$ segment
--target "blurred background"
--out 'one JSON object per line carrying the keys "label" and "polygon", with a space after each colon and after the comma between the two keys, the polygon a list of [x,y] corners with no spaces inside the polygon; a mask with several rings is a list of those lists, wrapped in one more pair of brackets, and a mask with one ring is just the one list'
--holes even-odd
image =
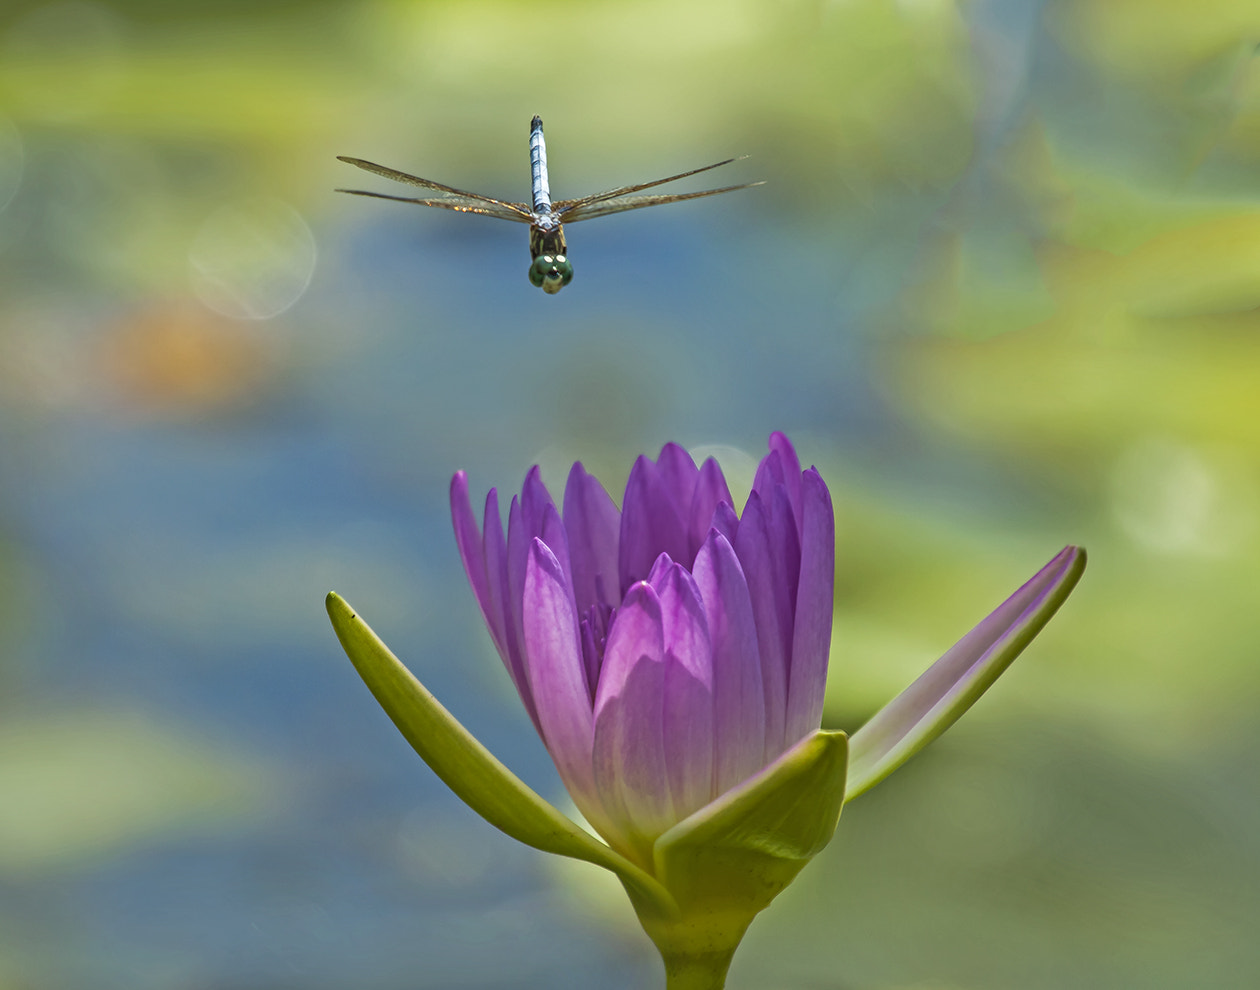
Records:
{"label": "blurred background", "polygon": [[[1087,545],[1092,563],[1076,593],[1028,652],[955,729],[880,788],[847,808],[835,841],[753,926],[729,977],[732,990],[1249,987],[1260,984],[1260,323],[1260,7],[1249,0],[913,0],[204,2],[6,2],[0,14],[0,990],[650,987],[661,966],[621,894],[593,867],[562,864],[512,842],[467,811],[408,749],[345,661],[322,611],[325,591],[340,591],[455,714],[534,788],[559,801],[564,794],[484,631],[450,537],[446,484],[463,467],[475,492],[513,490],[536,461],[555,492],[578,457],[618,494],[634,456],[672,439],[720,459],[744,494],[769,431],[783,429],[830,483],[838,515],[836,619],[826,724],[853,729],[1069,541]],[[759,189],[572,226],[573,285],[551,298],[530,286],[524,226],[332,193],[338,185],[409,194],[334,160],[348,154],[510,200],[528,199],[527,130],[534,112],[546,119],[554,196],[572,197],[748,153],[712,184],[767,180]]]}

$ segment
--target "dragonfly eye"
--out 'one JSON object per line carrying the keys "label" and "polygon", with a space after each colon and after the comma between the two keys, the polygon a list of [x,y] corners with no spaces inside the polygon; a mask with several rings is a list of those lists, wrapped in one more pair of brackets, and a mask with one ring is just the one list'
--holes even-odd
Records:
{"label": "dragonfly eye", "polygon": [[532,263],[529,270],[529,279],[533,285],[543,288],[546,293],[553,294],[571,282],[573,277],[573,270],[565,255],[539,255]]}

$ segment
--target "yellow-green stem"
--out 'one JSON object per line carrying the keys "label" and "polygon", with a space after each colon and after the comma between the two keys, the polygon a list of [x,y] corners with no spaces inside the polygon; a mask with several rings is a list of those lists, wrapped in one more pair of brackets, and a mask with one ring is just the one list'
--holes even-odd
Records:
{"label": "yellow-green stem", "polygon": [[666,990],[721,990],[725,986],[726,976],[735,950],[733,946],[727,950],[696,955],[683,955],[663,956],[666,970]]}
{"label": "yellow-green stem", "polygon": [[732,958],[752,918],[751,914],[739,912],[711,911],[667,920],[641,911],[639,919],[663,958],[666,974],[666,990],[722,990]]}

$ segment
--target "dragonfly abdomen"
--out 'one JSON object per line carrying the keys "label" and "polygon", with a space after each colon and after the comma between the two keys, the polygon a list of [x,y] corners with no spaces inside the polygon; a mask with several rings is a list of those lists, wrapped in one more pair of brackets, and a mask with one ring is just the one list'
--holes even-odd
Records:
{"label": "dragonfly abdomen", "polygon": [[543,124],[540,116],[535,115],[531,121],[530,142],[530,151],[533,207],[535,214],[551,214],[552,206],[550,197]]}

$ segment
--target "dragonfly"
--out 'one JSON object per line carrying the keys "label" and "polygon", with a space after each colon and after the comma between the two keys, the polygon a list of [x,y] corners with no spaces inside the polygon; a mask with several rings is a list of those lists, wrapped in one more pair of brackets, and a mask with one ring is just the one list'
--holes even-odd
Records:
{"label": "dragonfly", "polygon": [[335,191],[488,216],[529,224],[531,262],[528,280],[548,294],[556,294],[573,280],[573,267],[569,260],[563,225],[616,213],[726,193],[763,184],[758,181],[695,192],[668,194],[641,194],[645,190],[727,165],[744,157],[732,158],[656,180],[616,188],[577,199],[551,201],[542,119],[537,115],[532,118],[529,139],[532,187],[532,205],[509,202],[456,188],[353,157],[338,156],[339,160],[380,176],[443,194],[437,196],[407,197],[356,189],[339,189]]}

